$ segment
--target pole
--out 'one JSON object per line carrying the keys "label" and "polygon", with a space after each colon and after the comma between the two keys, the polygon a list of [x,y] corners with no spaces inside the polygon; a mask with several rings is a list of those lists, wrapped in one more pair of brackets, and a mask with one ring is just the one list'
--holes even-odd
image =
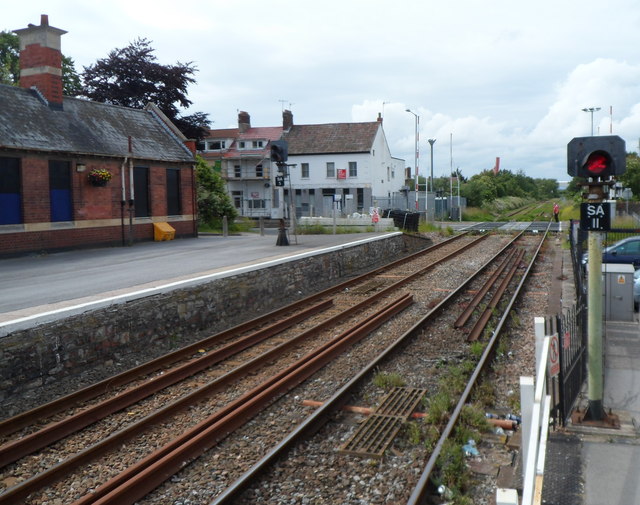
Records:
{"label": "pole", "polygon": [[[415,200],[415,208],[416,212],[419,212],[419,146],[419,116],[408,108],[406,111],[414,115],[415,119],[415,129],[414,136],[415,140],[414,163],[415,171],[414,178]],[[426,209],[426,201],[425,203],[425,211]]]}
{"label": "pole", "polygon": [[601,110],[601,107],[586,107],[588,108],[583,108],[582,111],[591,113],[590,114],[591,122],[591,136],[593,136],[593,130],[594,132],[593,123],[593,112]]}
{"label": "pole", "polygon": [[461,221],[461,213],[460,194],[460,175],[457,169],[456,173],[456,177],[458,185],[458,219],[460,223]]}
{"label": "pole", "polygon": [[602,364],[603,356],[602,333],[602,243],[600,232],[591,231],[588,235],[588,341],[588,410],[584,419],[599,421],[604,418],[603,403],[603,383]]}
{"label": "pole", "polygon": [[[430,190],[433,194],[434,189],[433,184],[433,145],[437,139],[433,138],[435,139],[428,139],[428,141],[430,145]],[[428,193],[427,195],[427,201],[428,199]],[[435,211],[434,213],[434,218],[435,216]],[[428,219],[428,214],[427,216],[427,221]],[[426,207],[425,205],[425,209],[426,211]],[[434,202],[435,204],[435,199]]]}
{"label": "pole", "polygon": [[452,164],[453,166],[452,153],[452,133],[450,133],[450,178],[449,176],[450,182],[450,186],[449,209],[449,219],[452,220],[453,215],[452,211],[453,205],[453,185],[452,181],[453,175],[453,171]]}

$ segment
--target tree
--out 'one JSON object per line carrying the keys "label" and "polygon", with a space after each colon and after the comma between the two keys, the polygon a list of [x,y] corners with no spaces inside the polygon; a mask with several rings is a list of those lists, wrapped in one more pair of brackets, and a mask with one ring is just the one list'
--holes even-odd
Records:
{"label": "tree", "polygon": [[[19,85],[20,72],[19,63],[19,38],[16,34],[3,30],[0,34],[0,83],[12,85],[16,86]],[[62,66],[63,94],[66,96],[78,96],[82,89],[80,77],[75,68],[74,62],[72,58],[62,55]]]}
{"label": "tree", "polygon": [[76,97],[82,94],[82,85],[80,76],[75,69],[75,64],[72,58],[62,55],[62,68],[63,90],[64,96]]}
{"label": "tree", "polygon": [[0,84],[18,85],[19,80],[19,40],[18,36],[11,32],[3,30],[0,34]]}
{"label": "tree", "polygon": [[197,200],[199,219],[200,223],[213,227],[218,227],[220,218],[226,216],[231,219],[237,217],[237,212],[226,190],[224,181],[220,175],[211,167],[206,162],[200,155],[196,155],[196,174]]}
{"label": "tree", "polygon": [[627,154],[626,163],[626,172],[619,177],[624,186],[631,189],[635,199],[640,195],[640,159],[636,153]]}
{"label": "tree", "polygon": [[197,69],[190,63],[177,63],[173,65],[162,65],[158,63],[149,39],[140,38],[124,48],[111,50],[107,58],[98,60],[95,64],[84,68],[82,75],[84,83],[83,96],[96,101],[134,108],[143,108],[148,102],[152,102],[189,138],[200,140],[206,135],[209,124],[207,114],[200,112],[186,116],[180,115],[180,108],[187,109],[192,103],[187,96],[187,86],[196,82],[193,76]]}

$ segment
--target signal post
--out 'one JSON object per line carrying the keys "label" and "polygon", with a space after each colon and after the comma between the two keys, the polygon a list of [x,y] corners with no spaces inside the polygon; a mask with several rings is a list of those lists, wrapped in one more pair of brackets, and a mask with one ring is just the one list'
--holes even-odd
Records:
{"label": "signal post", "polygon": [[622,174],[626,169],[626,153],[624,140],[618,136],[572,138],[568,145],[568,175],[585,178],[587,182],[587,192],[583,194],[584,201],[581,205],[581,228],[588,231],[588,323],[587,327],[588,347],[588,365],[587,369],[588,391],[588,408],[581,421],[607,422],[603,401],[603,392],[602,297],[602,232],[610,229],[612,206],[605,201],[610,189],[615,183],[615,176]]}

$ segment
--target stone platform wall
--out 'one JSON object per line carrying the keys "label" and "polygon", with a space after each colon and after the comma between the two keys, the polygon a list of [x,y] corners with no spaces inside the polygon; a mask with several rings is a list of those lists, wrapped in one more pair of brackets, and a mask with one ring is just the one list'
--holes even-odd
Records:
{"label": "stone platform wall", "polygon": [[348,277],[363,273],[383,264],[429,246],[429,240],[395,233],[389,237],[281,263],[276,265],[175,290],[119,303],[5,335],[0,340],[0,406],[4,406],[0,419],[31,407],[33,403],[41,403],[154,358],[176,348],[196,341],[329,287]]}

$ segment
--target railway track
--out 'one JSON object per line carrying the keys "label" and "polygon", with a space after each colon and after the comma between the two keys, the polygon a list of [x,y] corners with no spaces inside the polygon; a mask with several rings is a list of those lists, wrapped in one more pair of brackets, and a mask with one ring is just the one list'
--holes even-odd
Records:
{"label": "railway track", "polygon": [[[64,462],[52,466],[8,488],[0,496],[0,503],[11,503],[16,499],[28,499],[32,503],[41,503],[44,496],[49,496],[54,492],[49,490],[39,495],[37,490],[56,483],[72,469],[87,464],[101,454],[109,453],[113,448],[134,436],[139,438],[143,426],[164,423],[179,410],[191,411],[198,402],[203,403],[216,392],[226,388],[236,388],[232,384],[241,377],[253,374],[267,363],[272,362],[285,363],[287,352],[291,353],[293,338],[283,336],[283,331],[304,324],[313,324],[312,328],[299,334],[305,336],[306,341],[312,337],[321,341],[318,327],[331,327],[333,333],[341,331],[340,336],[356,334],[363,338],[370,334],[373,328],[384,323],[384,317],[370,307],[375,303],[385,306],[381,312],[389,314],[396,311],[409,312],[410,295],[398,297],[396,293],[401,289],[420,292],[422,288],[416,285],[437,268],[450,268],[456,259],[485,241],[485,236],[479,238],[473,237],[463,237],[443,243],[426,253],[402,260],[391,266],[376,271],[333,288],[299,304],[308,307],[280,321],[268,324],[268,318],[247,325],[241,329],[246,335],[241,339],[232,337],[233,332],[215,341],[219,344],[215,349],[200,352],[202,342],[192,346],[180,356],[174,356],[158,364],[158,368],[147,364],[147,368],[131,373],[128,378],[114,378],[111,383],[103,384],[92,392],[79,394],[64,406],[56,406],[53,410],[62,412],[74,405],[77,409],[87,397],[96,398],[112,385],[122,386],[145,374],[153,373],[160,374],[141,382],[143,387],[148,388],[150,383],[156,383],[145,393],[132,393],[131,398],[155,396],[160,389],[158,384],[171,382],[166,377],[191,377],[198,372],[190,368],[208,369],[225,359],[244,360],[242,364],[233,368],[242,370],[223,379],[227,374],[214,373],[219,376],[212,385],[203,386],[188,394],[183,394],[180,399],[133,423],[104,438],[105,443],[99,442],[64,460],[74,463],[68,467],[63,466]],[[227,410],[234,401],[241,403],[261,397],[261,393],[254,388],[237,394],[235,400],[222,400],[213,408],[214,414],[208,417],[209,426],[216,425],[216,429],[198,428],[195,436],[205,437],[200,433],[207,432],[206,443],[200,438],[186,449],[186,454],[179,454],[172,464],[164,461],[173,450],[173,444],[166,444],[141,460],[148,466],[141,470],[124,470],[101,487],[96,485],[88,487],[93,491],[82,496],[74,503],[132,503],[160,485],[169,475],[167,468],[178,470],[187,461],[196,457],[193,447],[197,446],[199,451],[214,445],[226,435],[246,422],[249,416],[257,415],[264,407],[295,386],[290,384],[276,388],[276,396],[265,399],[264,404],[249,411],[241,411],[241,421],[234,420],[220,428],[221,419],[232,414]],[[26,454],[44,448],[56,440],[44,438],[34,445],[19,440],[36,440],[39,432],[55,432],[52,428],[37,429],[25,421],[28,416],[24,415],[18,420],[6,420],[0,427],[4,429],[5,436],[17,430],[26,430],[19,438],[0,447],[0,454],[3,458],[5,483],[21,464],[19,460],[27,458]],[[106,410],[110,416],[118,408],[131,408],[132,403],[128,404],[120,399],[130,394],[121,392]],[[267,351],[263,350],[257,351],[253,347],[263,340],[275,338],[284,341]],[[193,357],[194,353],[206,355],[190,359],[170,371],[167,367],[187,357]],[[100,417],[93,410],[93,414],[79,413],[85,420],[82,427],[88,426],[87,420]],[[134,476],[133,481],[123,480],[125,474],[140,475],[150,474],[149,480]],[[434,296],[428,304],[438,306],[443,296]],[[17,447],[30,447],[26,453],[15,457]],[[352,315],[361,311],[365,316],[358,321],[352,319]],[[504,248],[504,240],[494,239],[497,248]],[[58,437],[67,436],[75,431],[63,431],[58,432]],[[344,309],[347,299],[359,301]],[[243,357],[237,352],[246,352],[249,348],[250,357]],[[40,419],[37,412],[29,414],[35,419]],[[98,447],[97,452],[90,454],[91,447]],[[271,317],[280,318],[286,310]],[[225,344],[219,343],[227,338],[232,340]],[[293,353],[299,355],[304,351],[298,350]],[[64,481],[56,487],[65,487]],[[346,347],[354,346],[350,340]],[[270,381],[278,375],[272,373]],[[168,466],[158,470],[160,464]],[[316,318],[326,318],[320,323]],[[490,268],[485,265],[480,271]],[[339,359],[337,354],[330,359]]]}

